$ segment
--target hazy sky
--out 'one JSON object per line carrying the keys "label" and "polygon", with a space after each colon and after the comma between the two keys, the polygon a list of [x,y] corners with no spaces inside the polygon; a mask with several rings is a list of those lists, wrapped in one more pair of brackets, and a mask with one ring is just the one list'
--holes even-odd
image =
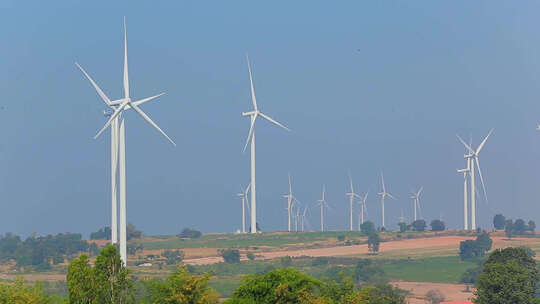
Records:
{"label": "hazy sky", "polygon": [[[257,125],[257,179],[259,222],[264,230],[283,230],[286,226],[286,200],[280,196],[287,191],[287,173],[292,173],[294,192],[299,200],[313,207],[325,182],[331,211],[327,212],[329,229],[344,229],[348,224],[347,172],[350,168],[358,192],[369,191],[368,218],[380,224],[379,173],[384,170],[388,190],[399,199],[387,201],[387,226],[395,227],[402,209],[409,220],[412,216],[411,189],[424,185],[425,191],[421,201],[424,217],[429,220],[441,216],[451,228],[462,227],[462,176],[455,171],[465,166],[464,149],[454,135],[473,136],[475,146],[491,128],[497,128],[480,155],[490,203],[478,200],[479,226],[488,227],[495,213],[540,221],[540,133],[534,129],[540,120],[540,1],[356,1],[344,2],[286,1],[128,1],[1,1],[0,6],[0,172],[0,232],[30,233],[91,232],[110,223],[109,131],[95,141],[92,136],[105,124],[104,105],[74,63],[80,62],[112,99],[122,95],[122,16],[127,17],[131,89],[133,99],[166,91],[166,95],[142,107],[178,144],[175,148],[134,112],[126,113],[128,221],[150,234],[176,233],[184,227],[193,227],[206,232],[230,232],[240,227],[239,185],[249,183],[249,153],[242,153],[250,122],[240,114],[251,109],[245,52],[252,58],[256,92],[261,110],[293,129],[289,133],[262,120]],[[318,230],[319,212],[314,207],[309,221]]]}

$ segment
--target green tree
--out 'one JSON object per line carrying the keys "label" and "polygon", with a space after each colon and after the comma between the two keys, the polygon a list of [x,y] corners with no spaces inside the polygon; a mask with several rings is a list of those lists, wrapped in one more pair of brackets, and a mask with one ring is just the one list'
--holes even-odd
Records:
{"label": "green tree", "polygon": [[515,234],[519,235],[523,235],[528,228],[523,219],[517,219],[514,223],[514,230]]}
{"label": "green tree", "polygon": [[133,224],[128,224],[126,230],[127,228],[127,240],[142,238],[142,231],[138,230]]}
{"label": "green tree", "polygon": [[93,285],[95,284],[93,272],[90,266],[88,256],[84,254],[79,257],[79,258],[72,261],[68,267],[67,277],[69,302],[71,304],[87,304],[96,303],[97,295],[97,287]]}
{"label": "green tree", "polygon": [[107,226],[98,230],[97,232],[92,232],[90,235],[90,240],[110,240],[111,238],[111,228]]}
{"label": "green tree", "polygon": [[240,261],[240,254],[239,250],[235,249],[220,249],[218,252],[223,258],[226,263],[239,263]]}
{"label": "green tree", "polygon": [[401,233],[406,232],[408,228],[408,226],[405,222],[402,222],[398,223],[399,228]]}
{"label": "green tree", "polygon": [[104,248],[97,257],[93,268],[90,267],[88,257],[84,254],[71,262],[68,268],[67,278],[69,298],[70,303],[79,304],[119,304],[134,303],[133,286],[133,281],[128,278],[129,271],[124,266],[122,262],[115,246],[110,245]]}
{"label": "green tree", "polygon": [[426,225],[427,227],[425,220],[419,219],[421,220],[417,220],[412,223],[412,227],[415,231],[419,231],[420,232],[425,231]]}
{"label": "green tree", "polygon": [[369,235],[374,232],[376,232],[375,226],[373,222],[369,221],[365,221],[365,222],[361,224],[360,228],[362,233],[366,234],[364,235]]}
{"label": "green tree", "polygon": [[308,298],[315,299],[314,291],[321,286],[321,282],[292,268],[285,268],[273,270],[265,274],[253,274],[244,276],[239,286],[234,292],[232,297],[224,302],[228,304],[239,304],[250,303],[265,304],[288,303],[310,303],[304,301]]}
{"label": "green tree", "polygon": [[445,300],[445,296],[444,295],[440,290],[436,289],[431,289],[433,290],[430,290],[426,293],[425,298],[429,303],[433,304],[437,304],[444,301]]}
{"label": "green tree", "polygon": [[445,226],[444,222],[438,219],[434,219],[436,220],[432,220],[430,224],[432,232],[433,231],[443,231],[445,230]]}
{"label": "green tree", "polygon": [[246,255],[247,258],[251,261],[255,260],[255,256],[254,253],[250,252],[249,251]]}
{"label": "green tree", "polygon": [[369,234],[367,244],[368,242],[368,250],[371,252],[375,253],[379,251],[380,242],[380,238],[378,233],[376,232],[372,232],[374,233]]}
{"label": "green tree", "polygon": [[497,230],[501,230],[504,229],[506,221],[506,219],[502,214],[498,214],[494,216],[493,221],[494,228]]}
{"label": "green tree", "polygon": [[508,248],[495,250],[484,264],[484,269],[477,282],[474,303],[479,304],[515,303],[524,304],[535,303],[535,289],[539,279],[539,274],[537,269],[535,260],[529,256],[524,248],[514,248],[510,247]]}
{"label": "green tree", "polygon": [[459,252],[461,260],[465,260],[477,257],[481,257],[485,255],[485,253],[491,249],[492,245],[492,240],[487,232],[484,231],[477,236],[476,240],[468,240],[460,242],[460,250]]}
{"label": "green tree", "polygon": [[186,266],[180,265],[165,281],[158,279],[149,280],[144,283],[147,290],[147,295],[141,299],[141,303],[156,304],[214,304],[219,303],[219,295],[216,291],[209,287],[209,283],[212,273],[207,273],[200,275],[190,274]]}
{"label": "green tree", "polygon": [[182,238],[197,238],[201,237],[202,233],[200,231],[193,229],[188,228],[184,228],[181,233],[177,235],[177,237]]}

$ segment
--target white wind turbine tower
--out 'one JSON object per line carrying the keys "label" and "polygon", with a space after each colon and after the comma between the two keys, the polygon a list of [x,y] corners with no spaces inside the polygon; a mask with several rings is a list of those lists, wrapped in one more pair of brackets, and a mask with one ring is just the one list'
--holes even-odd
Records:
{"label": "white wind turbine tower", "polygon": [[[120,213],[120,224],[119,228],[120,232],[120,255],[123,263],[127,266],[127,233],[126,229],[127,225],[126,214],[126,183],[125,160],[125,124],[123,112],[132,108],[163,135],[174,145],[177,145],[158,127],[139,107],[139,105],[163,95],[163,93],[136,101],[132,101],[130,97],[128,70],[127,43],[127,32],[124,19],[124,61],[123,84],[124,97],[120,99],[111,101],[97,85],[81,66],[76,64],[85,75],[94,87],[98,94],[113,111],[103,128],[98,132],[94,138],[97,138],[107,127],[111,126],[111,143],[113,144],[111,148],[112,163],[112,167],[111,171],[113,176],[115,175],[116,160],[118,162]],[[113,183],[113,197],[116,188]],[[118,132],[115,124],[119,123]],[[112,204],[115,204],[115,199],[113,198]],[[115,206],[113,206],[113,214],[115,210]],[[111,224],[115,224],[114,219]],[[117,158],[113,157],[117,154]]]}
{"label": "white wind turbine tower", "polygon": [[245,189],[241,186],[240,185],[241,192],[236,195],[241,198],[242,208],[242,233],[246,233],[246,205],[249,201],[248,199],[248,195],[250,186],[248,183],[248,185]]}
{"label": "white wind turbine tower", "polygon": [[423,190],[423,187],[419,187],[421,188],[417,191],[411,193],[411,197],[413,200],[414,217],[414,221],[418,220],[417,219],[417,209],[419,209],[420,208],[419,203],[420,196]]}
{"label": "white wind turbine tower", "polygon": [[327,207],[328,209],[328,205],[325,199],[325,186],[323,183],[322,192],[322,196],[321,200],[318,200],[318,203],[320,207],[321,225],[321,232],[325,231],[324,230],[324,207]]}
{"label": "white wind turbine tower", "polygon": [[483,190],[484,196],[487,202],[487,194],[483,177],[481,169],[479,163],[479,154],[484,146],[486,144],[487,140],[494,130],[495,129],[491,129],[487,135],[477,148],[475,151],[472,147],[464,141],[461,137],[457,136],[460,142],[466,147],[470,154],[463,156],[470,161],[470,172],[471,194],[471,229],[476,231],[476,204],[475,171],[475,163],[479,175]]}
{"label": "white wind turbine tower", "polygon": [[292,211],[293,205],[293,201],[294,203],[295,198],[292,192],[292,186],[290,174],[289,174],[288,178],[289,182],[289,193],[282,196],[287,199],[287,208],[286,208],[288,215],[288,232],[291,232],[291,218],[293,210]]}
{"label": "white wind turbine tower", "polygon": [[261,116],[261,117],[278,126],[288,131],[291,131],[289,129],[280,123],[263,113],[259,111],[257,104],[253,82],[253,79],[249,59],[246,55],[250,79],[251,95],[253,107],[253,110],[249,112],[243,112],[242,115],[245,116],[250,116],[251,120],[250,127],[247,139],[243,151],[245,151],[249,143],[251,143],[251,233],[257,233],[256,205],[256,195],[255,152],[255,132],[254,128],[257,117]]}
{"label": "white wind turbine tower", "polygon": [[355,198],[359,198],[361,197],[354,192],[354,191],[352,179],[351,175],[349,173],[350,191],[345,194],[349,197],[350,217],[350,223],[349,228],[350,226],[350,231],[353,231],[353,208],[354,200]]}
{"label": "white wind turbine tower", "polygon": [[464,183],[464,191],[463,189],[464,197],[464,230],[469,230],[468,213],[468,183],[467,178],[469,177],[470,179],[471,165],[471,161],[470,152],[467,156],[466,154],[467,167],[463,169],[458,169],[457,172],[459,173],[463,173]]}
{"label": "white wind turbine tower", "polygon": [[381,176],[382,192],[379,193],[380,196],[381,194],[381,199],[382,217],[382,228],[385,228],[385,207],[384,203],[385,201],[385,197],[387,196],[393,199],[397,199],[396,198],[386,191],[386,190],[383,173],[381,171]]}
{"label": "white wind turbine tower", "polygon": [[368,196],[369,192],[367,192],[363,195],[365,196],[359,196],[359,201],[360,213],[360,217],[358,223],[358,231],[360,231],[361,230],[360,225],[364,223],[364,212],[367,213],[367,207],[366,203]]}

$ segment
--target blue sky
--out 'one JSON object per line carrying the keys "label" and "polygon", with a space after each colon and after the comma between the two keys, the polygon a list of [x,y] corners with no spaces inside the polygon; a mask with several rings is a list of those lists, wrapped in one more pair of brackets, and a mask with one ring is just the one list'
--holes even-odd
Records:
{"label": "blue sky", "polygon": [[[328,189],[328,228],[345,229],[347,221],[347,173],[350,169],[358,192],[370,191],[367,217],[380,224],[379,173],[384,170],[388,188],[399,200],[387,202],[387,223],[396,224],[401,211],[412,218],[410,191],[422,185],[426,189],[421,202],[425,219],[442,218],[453,228],[462,226],[462,177],[455,170],[464,166],[463,148],[456,138],[456,132],[478,144],[491,128],[496,128],[480,157],[488,190],[489,203],[479,200],[478,221],[483,228],[489,226],[495,213],[539,221],[540,135],[534,128],[540,119],[540,42],[538,14],[540,3],[533,1],[508,2],[498,1],[346,1],[337,3],[310,1],[237,2],[219,1],[78,1],[42,2],[3,1],[0,5],[0,202],[0,232],[24,233],[91,232],[109,223],[109,133],[96,140],[92,138],[105,122],[103,104],[73,63],[80,62],[112,99],[122,96],[122,16],[127,17],[131,89],[134,99],[164,92],[168,94],[142,107],[178,144],[175,148],[135,113],[127,113],[128,220],[149,234],[176,233],[185,226],[208,232],[230,232],[240,227],[239,185],[249,183],[249,154],[241,154],[250,123],[240,113],[251,109],[245,53],[252,59],[255,85],[260,109],[293,129],[290,134],[261,120],[257,127],[257,167],[259,223],[264,230],[282,230],[286,227],[285,200],[280,196],[287,191],[287,173],[292,174],[294,191],[299,200],[313,206],[324,182]],[[318,213],[315,208],[309,221],[318,229]]]}

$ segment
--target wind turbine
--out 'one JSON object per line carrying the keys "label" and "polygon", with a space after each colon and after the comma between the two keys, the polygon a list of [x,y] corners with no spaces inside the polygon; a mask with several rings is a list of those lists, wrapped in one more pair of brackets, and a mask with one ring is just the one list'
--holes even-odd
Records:
{"label": "wind turbine", "polygon": [[288,215],[288,232],[291,232],[291,217],[294,199],[295,199],[293,194],[292,191],[292,186],[290,174],[289,174],[288,178],[289,182],[289,193],[282,196],[287,199],[287,208],[286,208]]}
{"label": "wind turbine", "polygon": [[250,186],[248,183],[248,185],[245,189],[241,186],[240,185],[241,192],[236,195],[241,198],[242,206],[242,233],[246,233],[246,215],[245,211],[246,203],[248,203],[248,195]]}
{"label": "wind turbine", "polygon": [[467,167],[463,169],[458,169],[457,172],[459,173],[463,173],[464,182],[463,186],[464,188],[463,193],[464,191],[464,230],[469,230],[468,213],[468,183],[467,178],[469,177],[470,179],[471,165],[471,157],[466,157]]}
{"label": "wind turbine", "polygon": [[265,119],[274,124],[288,131],[291,131],[289,129],[280,123],[263,113],[259,111],[257,104],[255,93],[251,68],[249,59],[246,55],[250,79],[251,95],[253,107],[253,110],[249,112],[243,112],[241,116],[249,116],[251,120],[250,127],[247,139],[243,151],[245,151],[249,143],[251,143],[251,213],[251,233],[257,233],[256,206],[256,191],[255,156],[255,131],[254,129],[256,120],[260,116]]}
{"label": "wind turbine", "polygon": [[385,201],[385,197],[387,196],[393,199],[397,199],[396,198],[386,191],[386,190],[383,173],[381,171],[381,176],[382,192],[379,193],[380,196],[381,194],[381,199],[382,217],[382,228],[385,228],[385,207],[384,203]]}
{"label": "wind turbine", "polygon": [[423,187],[419,187],[421,188],[417,191],[416,192],[412,192],[411,197],[413,199],[414,215],[414,221],[418,220],[417,219],[417,207],[418,209],[420,208],[419,203],[420,196],[423,190]]}
{"label": "wind turbine", "polygon": [[355,198],[359,198],[361,197],[354,192],[354,191],[352,179],[351,175],[349,172],[350,191],[351,192],[346,193],[346,196],[349,196],[350,218],[350,223],[349,227],[350,231],[353,231],[353,206],[354,200]]}
{"label": "wind turbine", "polygon": [[[115,174],[116,160],[118,162],[120,213],[119,229],[120,233],[120,255],[123,263],[127,266],[127,233],[126,229],[127,225],[126,214],[126,183],[125,160],[125,122],[123,112],[129,109],[133,109],[164,136],[174,145],[176,145],[172,139],[151,120],[138,106],[165,94],[163,93],[142,99],[134,102],[130,97],[128,70],[127,43],[127,31],[124,17],[124,61],[123,84],[124,97],[120,99],[111,101],[80,65],[75,63],[95,88],[98,94],[109,107],[114,110],[102,129],[95,135],[94,140],[107,128],[112,125],[111,144],[111,149],[112,163],[111,170],[113,177]],[[114,214],[115,208],[115,198],[112,201]],[[117,186],[113,186],[113,197]],[[118,131],[116,131],[116,123],[119,123]],[[117,154],[117,158],[113,157]],[[114,224],[114,219],[111,223]]]}
{"label": "wind turbine", "polygon": [[306,216],[307,216],[308,207],[307,204],[304,208],[304,209],[301,219],[301,231],[304,232],[304,227],[305,227],[304,225],[306,220],[307,220]]}
{"label": "wind turbine", "polygon": [[318,200],[318,204],[320,205],[321,225],[321,232],[325,231],[324,230],[324,207],[327,207],[328,209],[328,205],[325,199],[325,186],[323,183],[322,192],[322,196],[321,200]]}
{"label": "wind turbine", "polygon": [[479,154],[484,146],[486,144],[487,140],[494,130],[495,129],[491,129],[487,135],[477,148],[476,151],[460,137],[456,135],[461,143],[466,147],[470,154],[463,156],[471,162],[469,167],[470,171],[471,195],[471,229],[476,231],[476,204],[475,171],[475,163],[478,170],[478,172],[486,201],[488,201],[487,194],[483,177],[481,169],[479,163]]}
{"label": "wind turbine", "polygon": [[368,196],[369,192],[367,192],[363,195],[365,196],[359,196],[360,199],[358,203],[359,203],[360,211],[360,216],[358,224],[358,231],[360,231],[361,230],[360,225],[364,223],[364,212],[368,213],[367,212],[367,208],[366,203]]}

